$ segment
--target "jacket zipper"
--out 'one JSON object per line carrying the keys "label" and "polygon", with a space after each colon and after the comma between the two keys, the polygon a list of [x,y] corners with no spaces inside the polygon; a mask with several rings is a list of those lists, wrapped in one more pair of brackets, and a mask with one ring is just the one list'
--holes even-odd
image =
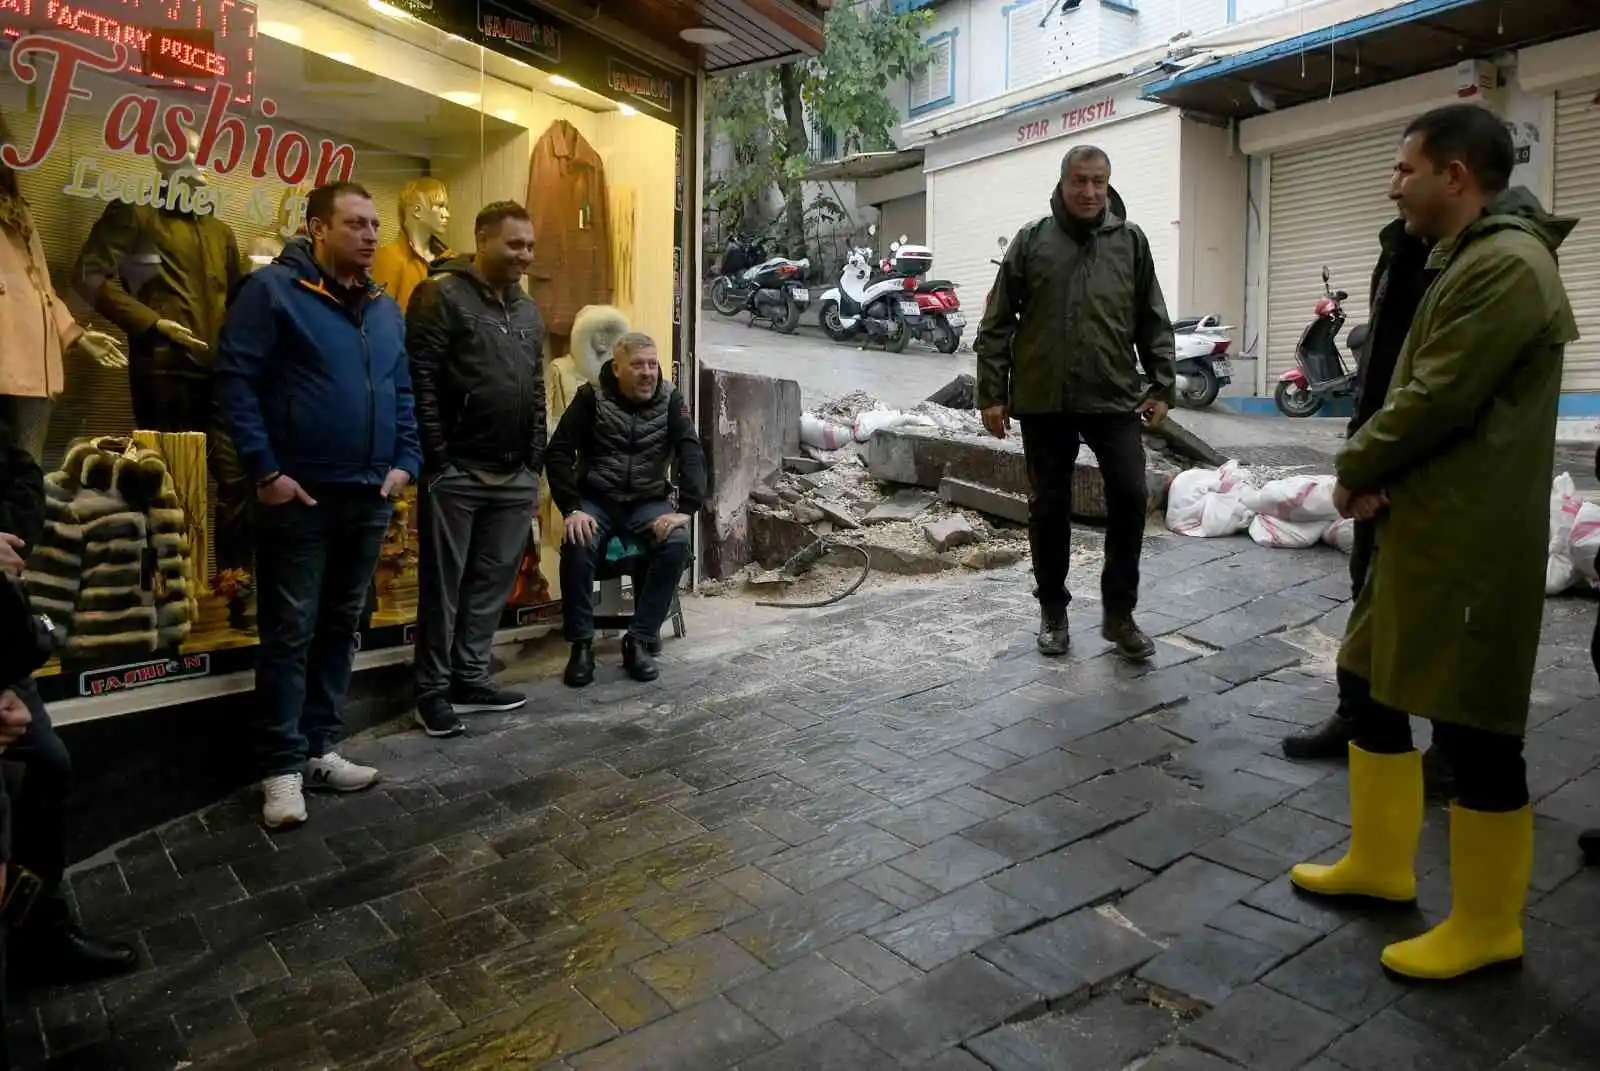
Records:
{"label": "jacket zipper", "polygon": [[370,345],[365,331],[364,316],[358,319],[358,332],[361,339],[365,370],[365,378],[367,398],[367,434],[368,450],[366,466],[370,471],[374,463],[376,450],[375,435],[376,412],[375,393]]}

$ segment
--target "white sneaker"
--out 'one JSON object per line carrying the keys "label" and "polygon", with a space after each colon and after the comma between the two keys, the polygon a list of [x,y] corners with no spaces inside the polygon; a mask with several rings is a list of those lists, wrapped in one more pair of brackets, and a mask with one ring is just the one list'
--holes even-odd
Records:
{"label": "white sneaker", "polygon": [[281,829],[300,825],[307,821],[307,812],[302,789],[302,775],[297,773],[272,776],[260,782],[264,799],[262,815],[263,825],[269,829]]}
{"label": "white sneaker", "polygon": [[310,789],[343,792],[355,792],[369,788],[379,780],[379,771],[374,768],[351,763],[333,751],[318,758],[311,759],[307,766],[307,776]]}

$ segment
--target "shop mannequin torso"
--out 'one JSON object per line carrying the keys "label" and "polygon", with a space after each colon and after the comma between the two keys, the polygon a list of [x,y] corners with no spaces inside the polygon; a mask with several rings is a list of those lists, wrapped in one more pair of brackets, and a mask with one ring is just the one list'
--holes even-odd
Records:
{"label": "shop mannequin torso", "polygon": [[408,307],[412,292],[428,276],[431,264],[450,253],[442,237],[450,219],[446,187],[438,179],[422,178],[409,183],[403,188],[400,199],[401,233],[397,239],[380,248],[374,258],[370,273],[373,282],[383,286],[405,312]]}

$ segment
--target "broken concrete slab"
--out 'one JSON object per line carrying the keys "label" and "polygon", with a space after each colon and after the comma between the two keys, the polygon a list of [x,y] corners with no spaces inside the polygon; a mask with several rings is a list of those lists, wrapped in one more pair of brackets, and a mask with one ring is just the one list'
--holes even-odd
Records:
{"label": "broken concrete slab", "polygon": [[807,501],[796,501],[788,508],[794,519],[803,524],[812,525],[825,520],[825,513],[816,505]]}
{"label": "broken concrete slab", "polygon": [[704,367],[699,377],[697,405],[698,429],[706,457],[711,496],[706,508],[704,567],[710,578],[730,577],[741,570],[750,559],[749,498],[755,488],[768,484],[781,469],[782,458],[801,455],[799,432],[802,408],[798,382]]}
{"label": "broken concrete slab", "polygon": [[781,505],[782,501],[777,491],[765,485],[759,485],[750,491],[750,500],[769,507],[777,507]]}
{"label": "broken concrete slab", "polygon": [[977,409],[976,390],[976,381],[973,375],[963,373],[931,395],[926,400],[932,403],[959,410],[973,410]]}
{"label": "broken concrete slab", "polygon": [[784,470],[792,473],[804,475],[819,472],[829,467],[822,462],[812,458],[803,456],[787,456],[782,459],[782,466]]}
{"label": "broken concrete slab", "polygon": [[978,542],[979,535],[965,517],[956,513],[923,525],[923,535],[936,551],[941,553]]}
{"label": "broken concrete slab", "polygon": [[936,496],[926,491],[911,489],[901,489],[879,504],[863,518],[863,524],[867,525],[914,520],[936,501]]}
{"label": "broken concrete slab", "polygon": [[763,507],[751,507],[747,515],[749,557],[766,569],[780,568],[797,553],[816,542],[817,537],[809,528],[785,514],[775,513]]}
{"label": "broken concrete slab", "polygon": [[1024,555],[1020,549],[1005,547],[978,547],[968,552],[961,560],[961,565],[968,569],[979,570],[1003,568],[1015,564],[1023,559]]}
{"label": "broken concrete slab", "polygon": [[847,509],[840,504],[827,499],[817,499],[813,502],[828,520],[838,527],[849,530],[859,529],[861,525],[860,521]]}
{"label": "broken concrete slab", "polygon": [[[957,568],[957,563],[952,556],[942,556],[925,547],[916,551],[900,546],[876,543],[868,541],[859,544],[867,553],[872,569],[876,572],[904,575],[929,575]],[[839,560],[846,565],[856,563],[860,560],[853,555],[847,558],[841,556]]]}
{"label": "broken concrete slab", "polygon": [[1170,415],[1161,427],[1156,429],[1145,428],[1145,433],[1162,440],[1172,452],[1191,461],[1210,467],[1220,467],[1227,459],[1198,436],[1186,429]]}
{"label": "broken concrete slab", "polygon": [[1027,523],[1029,516],[1027,496],[1007,493],[966,481],[946,477],[939,485],[939,496],[943,501],[1016,523]]}

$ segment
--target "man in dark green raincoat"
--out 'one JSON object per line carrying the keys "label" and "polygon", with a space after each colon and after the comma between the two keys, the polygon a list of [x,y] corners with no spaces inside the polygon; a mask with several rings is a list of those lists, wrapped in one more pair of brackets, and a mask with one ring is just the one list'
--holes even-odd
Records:
{"label": "man in dark green raincoat", "polygon": [[1344,516],[1379,519],[1373,563],[1347,627],[1338,666],[1368,682],[1373,702],[1362,707],[1350,751],[1351,842],[1345,856],[1332,865],[1300,864],[1290,874],[1295,885],[1312,893],[1409,901],[1416,897],[1415,857],[1423,819],[1422,760],[1412,744],[1408,714],[1429,718],[1459,790],[1450,815],[1452,910],[1446,921],[1419,937],[1385,947],[1381,961],[1392,973],[1416,979],[1447,980],[1523,954],[1522,916],[1531,871],[1533,827],[1522,749],[1542,620],[1548,535],[1548,504],[1564,346],[1578,335],[1554,253],[1576,222],[1550,218],[1525,189],[1507,190],[1514,159],[1512,140],[1498,116],[1474,104],[1461,104],[1430,111],[1409,125],[1397,156],[1391,193],[1411,233],[1434,243],[1428,265],[1439,273],[1418,308],[1383,408],[1349,440],[1337,459],[1335,504]]}

